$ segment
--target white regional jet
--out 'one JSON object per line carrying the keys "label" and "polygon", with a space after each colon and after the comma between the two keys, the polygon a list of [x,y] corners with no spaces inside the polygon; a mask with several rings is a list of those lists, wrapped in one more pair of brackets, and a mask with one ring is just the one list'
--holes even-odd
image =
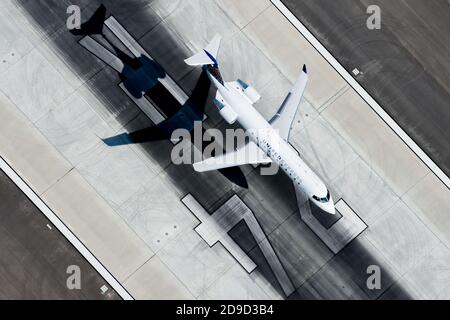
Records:
{"label": "white regional jet", "polygon": [[311,170],[289,143],[290,130],[303,95],[308,79],[307,69],[305,65],[299,78],[274,117],[268,123],[253,106],[261,97],[254,88],[239,80],[232,82],[224,82],[220,72],[217,60],[221,39],[220,35],[216,35],[212,41],[204,50],[185,61],[189,66],[204,66],[210,79],[218,89],[216,97],[214,102],[223,118],[230,124],[237,122],[248,132],[250,142],[233,152],[207,159],[194,165],[194,169],[199,172],[211,171],[248,164],[264,164],[275,162],[291,179],[296,187],[304,191],[312,202],[324,211],[330,214],[336,214],[333,200],[328,189],[318,176]]}

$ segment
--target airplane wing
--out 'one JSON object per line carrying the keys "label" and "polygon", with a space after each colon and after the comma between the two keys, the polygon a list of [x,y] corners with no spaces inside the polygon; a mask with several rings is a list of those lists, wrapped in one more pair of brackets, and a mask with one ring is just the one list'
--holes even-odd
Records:
{"label": "airplane wing", "polygon": [[308,78],[307,69],[305,64],[301,74],[295,83],[290,93],[288,94],[283,103],[273,118],[269,122],[274,128],[279,130],[279,134],[285,141],[289,142],[290,131],[307,84]]}
{"label": "airplane wing", "polygon": [[234,152],[227,153],[223,155],[209,158],[201,162],[196,163],[193,165],[195,170],[198,172],[204,172],[218,170],[228,168],[235,167],[247,164],[267,164],[273,162],[254,142],[250,141],[249,143],[241,147]]}

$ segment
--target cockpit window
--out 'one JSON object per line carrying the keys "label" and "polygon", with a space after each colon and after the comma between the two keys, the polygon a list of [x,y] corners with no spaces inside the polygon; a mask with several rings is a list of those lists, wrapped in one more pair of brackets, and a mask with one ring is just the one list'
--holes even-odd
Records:
{"label": "cockpit window", "polygon": [[324,198],[320,198],[314,195],[313,198],[315,200],[321,203],[327,203],[330,199],[330,193],[328,189],[327,191],[327,196]]}

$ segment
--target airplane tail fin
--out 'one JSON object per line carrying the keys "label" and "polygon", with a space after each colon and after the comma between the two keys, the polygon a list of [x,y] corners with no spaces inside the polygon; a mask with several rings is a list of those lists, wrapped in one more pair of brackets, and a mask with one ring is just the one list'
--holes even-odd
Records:
{"label": "airplane tail fin", "polygon": [[220,47],[221,39],[221,35],[216,35],[213,39],[208,45],[205,49],[193,56],[185,60],[186,64],[193,66],[214,65],[218,65],[217,58]]}

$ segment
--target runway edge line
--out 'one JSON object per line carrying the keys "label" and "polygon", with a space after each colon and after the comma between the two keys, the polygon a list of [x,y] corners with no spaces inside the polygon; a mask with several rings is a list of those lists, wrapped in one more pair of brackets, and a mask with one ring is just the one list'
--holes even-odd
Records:
{"label": "runway edge line", "polygon": [[444,184],[450,190],[450,179],[436,164],[409,136],[387,113],[373,97],[366,91],[336,59],[305,26],[282,2],[281,0],[271,0],[272,3],[289,21],[301,34],[344,79],[378,115],[400,138],[416,155]]}
{"label": "runway edge line", "polygon": [[14,170],[1,156],[0,158],[0,169],[4,171],[5,173],[16,185],[52,223],[63,235],[107,282],[120,296],[123,300],[135,300],[120,283],[91,252],[47,205]]}

